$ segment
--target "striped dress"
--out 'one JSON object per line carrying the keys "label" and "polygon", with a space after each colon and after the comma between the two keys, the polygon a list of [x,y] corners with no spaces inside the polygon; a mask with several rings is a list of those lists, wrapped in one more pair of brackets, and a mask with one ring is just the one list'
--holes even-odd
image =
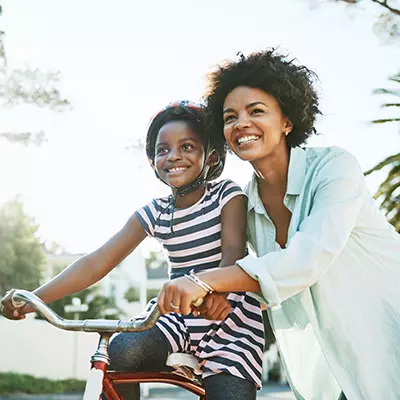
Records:
{"label": "striped dress", "polygon": [[[261,388],[262,360],[264,341],[263,322],[259,303],[251,292],[241,293],[230,293],[227,298],[232,306],[232,311],[226,319],[221,321],[213,321],[191,315],[185,316],[174,313],[162,316],[156,324],[169,341],[171,352],[184,352],[194,354],[199,360],[203,373],[203,378],[218,373],[225,372],[253,382]],[[197,272],[207,269],[218,267],[222,258],[221,247],[221,211],[224,205],[234,197],[243,193],[239,186],[230,180],[208,183],[204,194],[198,202],[188,208],[176,209],[172,215],[168,197],[156,199],[136,212],[137,218],[148,235],[157,239],[162,245],[168,256],[170,279],[179,277],[193,270]]]}

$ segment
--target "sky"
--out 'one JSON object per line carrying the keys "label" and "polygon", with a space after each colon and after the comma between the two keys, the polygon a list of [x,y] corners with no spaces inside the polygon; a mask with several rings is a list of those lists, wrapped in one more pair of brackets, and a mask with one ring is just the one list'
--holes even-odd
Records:
{"label": "sky", "polygon": [[[156,196],[168,195],[168,189],[155,178],[143,153],[130,147],[144,137],[151,116],[170,101],[178,99],[200,100],[206,84],[205,74],[225,59],[234,59],[239,50],[245,54],[270,47],[277,47],[318,73],[323,116],[316,125],[319,135],[311,139],[307,145],[320,146],[336,145],[345,148],[356,156],[364,171],[391,154],[400,151],[400,139],[396,125],[373,126],[369,120],[387,115],[378,107],[384,99],[371,93],[376,87],[388,87],[387,76],[398,72],[399,46],[385,44],[374,34],[372,26],[382,9],[373,4],[363,7],[348,7],[340,3],[311,0],[254,0],[247,2],[236,0],[169,1],[91,0],[81,1],[9,0],[4,2],[0,28],[5,31],[5,44],[9,68],[31,67],[60,72],[59,89],[72,105],[72,110],[61,113],[29,106],[0,109],[0,132],[45,130],[48,140],[42,147],[25,147],[0,140],[0,203],[19,195],[28,212],[40,226],[39,233],[42,240],[56,241],[69,252],[89,252],[104,242],[121,227],[133,212]],[[230,177],[244,187],[251,174],[251,167],[230,155],[223,176]],[[370,190],[375,191],[382,174],[367,179]]]}

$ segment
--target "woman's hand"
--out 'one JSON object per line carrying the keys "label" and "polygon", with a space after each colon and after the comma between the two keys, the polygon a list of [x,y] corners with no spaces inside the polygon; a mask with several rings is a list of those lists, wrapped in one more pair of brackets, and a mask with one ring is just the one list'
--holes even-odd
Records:
{"label": "woman's hand", "polygon": [[14,307],[12,301],[12,297],[16,290],[12,289],[7,292],[5,296],[1,299],[0,306],[0,313],[7,318],[13,320],[18,320],[25,319],[25,314],[32,312],[33,308],[28,305],[25,305],[21,307]]}
{"label": "woman's hand", "polygon": [[226,298],[226,294],[212,293],[205,297],[203,302],[197,309],[200,315],[206,319],[220,321],[225,319],[230,313],[232,308],[231,305]]}
{"label": "woman's hand", "polygon": [[193,311],[197,311],[193,304],[196,300],[204,298],[207,294],[207,292],[195,283],[184,277],[180,277],[172,280],[165,283],[158,297],[158,306],[161,313],[166,314],[173,312],[188,315]]}

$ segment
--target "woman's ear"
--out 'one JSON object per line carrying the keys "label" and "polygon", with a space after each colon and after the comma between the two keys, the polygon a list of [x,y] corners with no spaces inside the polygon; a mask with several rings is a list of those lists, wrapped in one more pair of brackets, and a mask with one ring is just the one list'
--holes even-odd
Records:
{"label": "woman's ear", "polygon": [[285,122],[284,129],[284,133],[285,131],[286,137],[293,129],[293,123],[289,120],[290,119],[286,117]]}

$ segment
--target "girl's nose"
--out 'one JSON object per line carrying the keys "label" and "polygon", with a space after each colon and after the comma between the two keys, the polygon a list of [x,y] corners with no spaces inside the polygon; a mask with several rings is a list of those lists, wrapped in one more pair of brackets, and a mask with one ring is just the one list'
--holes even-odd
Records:
{"label": "girl's nose", "polygon": [[182,158],[182,155],[179,149],[170,149],[168,156],[168,160],[171,161],[173,161],[178,160]]}

